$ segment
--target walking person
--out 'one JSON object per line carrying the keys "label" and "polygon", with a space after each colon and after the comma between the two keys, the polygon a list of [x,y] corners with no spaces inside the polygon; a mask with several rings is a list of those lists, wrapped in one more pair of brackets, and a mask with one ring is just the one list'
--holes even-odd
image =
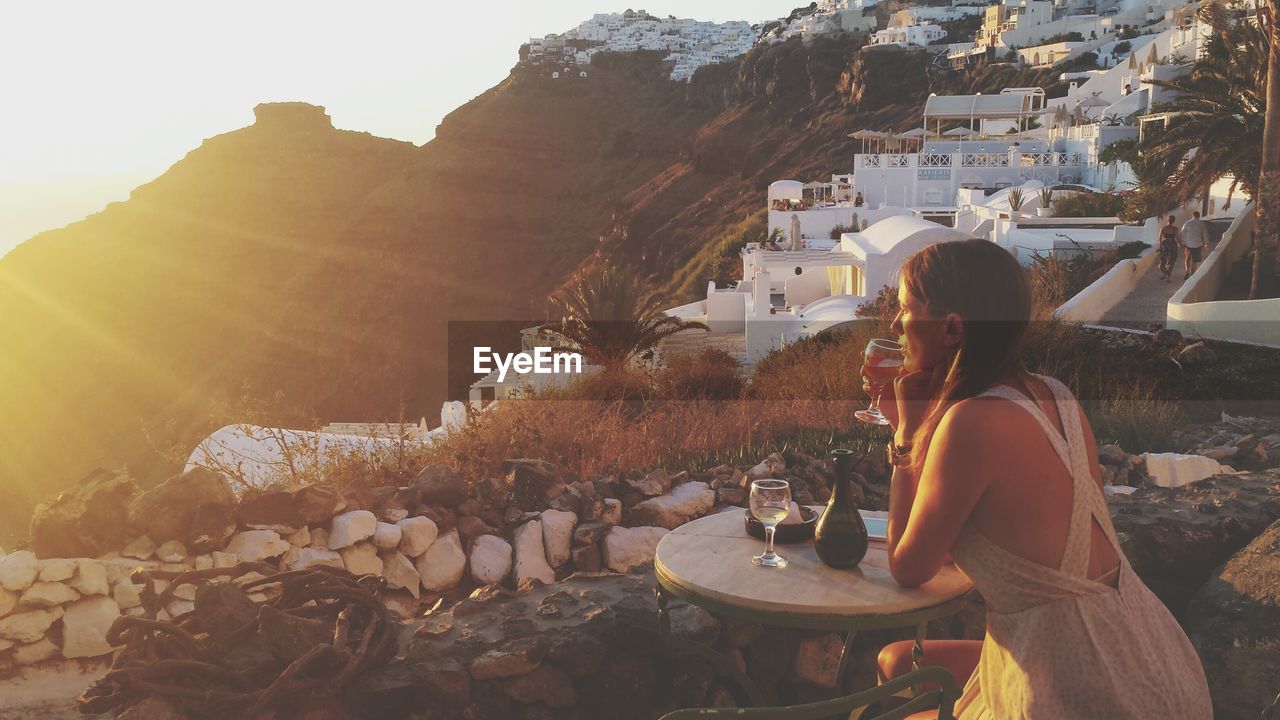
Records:
{"label": "walking person", "polygon": [[1208,230],[1206,221],[1202,220],[1200,211],[1195,211],[1192,216],[1182,227],[1180,233],[1182,245],[1184,249],[1184,267],[1185,271],[1184,280],[1188,278],[1202,260],[1202,254],[1208,239]]}
{"label": "walking person", "polygon": [[1174,265],[1178,249],[1181,244],[1181,232],[1175,224],[1175,217],[1170,215],[1166,224],[1158,230],[1158,244],[1157,257],[1162,279],[1167,282],[1169,281]]}

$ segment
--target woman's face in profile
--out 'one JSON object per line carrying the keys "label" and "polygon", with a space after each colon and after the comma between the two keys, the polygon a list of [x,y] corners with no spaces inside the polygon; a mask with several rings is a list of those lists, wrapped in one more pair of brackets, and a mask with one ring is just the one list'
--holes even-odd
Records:
{"label": "woman's face in profile", "polygon": [[898,287],[899,311],[891,325],[891,331],[897,335],[897,340],[904,348],[904,371],[912,372],[930,369],[950,358],[951,350],[945,339],[947,321],[930,315],[922,302],[908,293],[904,282]]}

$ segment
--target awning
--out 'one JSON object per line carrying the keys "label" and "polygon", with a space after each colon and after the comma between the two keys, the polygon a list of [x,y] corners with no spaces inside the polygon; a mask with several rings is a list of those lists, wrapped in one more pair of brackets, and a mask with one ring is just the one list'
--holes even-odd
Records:
{"label": "awning", "polygon": [[926,101],[924,115],[927,119],[939,120],[998,119],[1017,118],[1031,113],[1025,108],[1030,101],[1031,95],[1009,93],[1011,94],[930,96]]}

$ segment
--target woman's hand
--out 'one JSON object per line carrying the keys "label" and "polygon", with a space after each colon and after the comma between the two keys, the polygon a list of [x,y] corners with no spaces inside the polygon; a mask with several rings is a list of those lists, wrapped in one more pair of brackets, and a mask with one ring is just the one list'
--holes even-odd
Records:
{"label": "woman's hand", "polygon": [[933,403],[946,378],[947,372],[947,363],[940,363],[929,369],[907,373],[899,376],[882,396],[882,412],[889,418],[889,412],[885,409],[886,400],[895,405],[891,424],[895,432],[895,442],[899,444],[909,444],[917,431],[924,422]]}
{"label": "woman's hand", "polygon": [[862,388],[867,395],[876,401],[880,410],[892,429],[896,429],[898,425],[898,407],[895,398],[894,383],[887,383],[876,389],[867,370],[867,366],[863,364],[860,374],[862,378]]}

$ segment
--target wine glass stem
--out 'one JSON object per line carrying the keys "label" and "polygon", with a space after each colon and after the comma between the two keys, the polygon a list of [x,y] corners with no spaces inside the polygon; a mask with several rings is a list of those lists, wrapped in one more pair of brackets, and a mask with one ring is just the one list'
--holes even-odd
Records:
{"label": "wine glass stem", "polygon": [[768,525],[765,527],[766,537],[766,550],[765,555],[771,558],[774,554],[774,535],[776,527],[775,525]]}
{"label": "wine glass stem", "polygon": [[879,401],[883,388],[883,384],[876,383],[872,385],[871,402],[868,410],[873,413],[879,414]]}

